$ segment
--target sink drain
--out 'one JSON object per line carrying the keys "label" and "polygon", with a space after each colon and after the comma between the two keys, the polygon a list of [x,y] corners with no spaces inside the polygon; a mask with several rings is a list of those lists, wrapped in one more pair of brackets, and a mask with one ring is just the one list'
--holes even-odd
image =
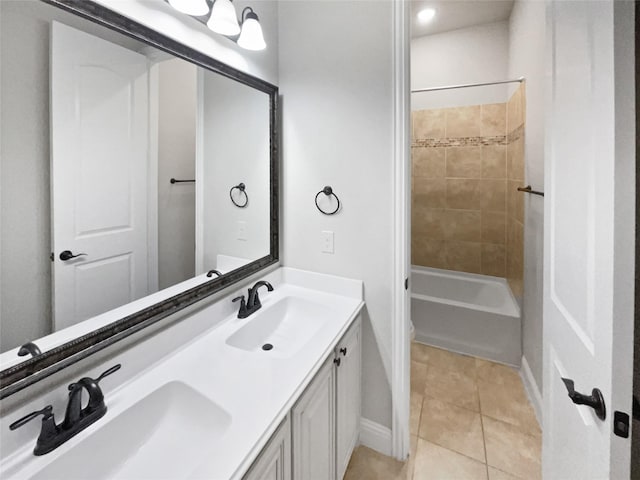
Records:
{"label": "sink drain", "polygon": [[273,345],[269,343],[267,343],[263,345],[262,348],[264,351],[268,351],[272,349],[273,349]]}

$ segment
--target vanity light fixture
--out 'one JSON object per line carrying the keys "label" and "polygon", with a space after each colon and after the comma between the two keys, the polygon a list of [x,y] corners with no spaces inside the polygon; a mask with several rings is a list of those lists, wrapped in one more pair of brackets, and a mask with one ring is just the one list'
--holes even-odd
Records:
{"label": "vanity light fixture", "polygon": [[206,15],[209,11],[209,7],[206,0],[168,0],[169,4],[175,9],[183,13],[193,16],[199,16]]}
{"label": "vanity light fixture", "polygon": [[[213,0],[209,18],[206,22],[207,27],[214,32],[226,36],[238,44],[241,48],[255,51],[264,50],[266,46],[262,29],[257,15],[251,7],[245,7],[242,12],[240,21],[238,21],[235,7],[231,0]],[[203,17],[209,13],[209,7],[208,0],[166,0],[174,9],[195,17]],[[205,23],[203,19],[197,18],[201,22]]]}
{"label": "vanity light fixture", "polygon": [[431,8],[425,8],[418,12],[417,17],[420,23],[425,24],[430,22],[434,18],[436,13],[435,9]]}
{"label": "vanity light fixture", "polygon": [[257,15],[251,7],[246,7],[242,13],[242,27],[240,35],[237,41],[238,45],[244,49],[257,51],[265,49],[266,45],[260,23]]}
{"label": "vanity light fixture", "polygon": [[207,25],[212,31],[227,36],[237,36],[241,31],[237,18],[236,10],[231,0],[215,0],[211,12]]}

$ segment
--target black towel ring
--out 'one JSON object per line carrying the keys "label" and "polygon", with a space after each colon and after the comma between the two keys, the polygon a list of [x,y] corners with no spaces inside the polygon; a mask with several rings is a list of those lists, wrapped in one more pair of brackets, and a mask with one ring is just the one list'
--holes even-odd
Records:
{"label": "black towel ring", "polygon": [[[321,191],[316,194],[315,199],[315,204],[318,210],[325,215],[333,215],[337,213],[340,208],[341,203],[339,199],[333,191],[332,186],[325,186]],[[337,207],[331,212],[326,212],[319,207],[318,202],[318,198],[323,192],[327,196],[334,196],[337,202]]]}
{"label": "black towel ring", "polygon": [[[244,208],[247,206],[248,202],[248,196],[246,191],[246,187],[244,183],[239,183],[238,185],[234,186],[230,189],[229,194],[231,200],[234,205],[240,208]],[[245,200],[243,204],[240,204],[235,201],[233,196],[233,192],[236,188],[237,189],[245,196]]]}

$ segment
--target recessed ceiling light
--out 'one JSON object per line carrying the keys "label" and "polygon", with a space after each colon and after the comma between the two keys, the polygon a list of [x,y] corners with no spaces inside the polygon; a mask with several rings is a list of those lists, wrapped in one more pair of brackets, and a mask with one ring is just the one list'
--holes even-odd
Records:
{"label": "recessed ceiling light", "polygon": [[417,15],[419,22],[424,24],[429,22],[434,18],[436,11],[432,8],[426,8],[422,10],[417,14]]}

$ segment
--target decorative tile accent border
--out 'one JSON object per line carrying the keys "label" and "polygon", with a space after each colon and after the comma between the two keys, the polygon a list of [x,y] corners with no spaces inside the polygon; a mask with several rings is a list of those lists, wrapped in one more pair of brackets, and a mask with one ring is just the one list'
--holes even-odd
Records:
{"label": "decorative tile accent border", "polygon": [[524,134],[524,124],[521,124],[521,125],[512,131],[507,135],[507,143],[512,143],[520,139]]}
{"label": "decorative tile accent border", "polygon": [[504,145],[508,143],[506,135],[501,135],[497,136],[488,136],[448,138],[434,139],[432,138],[416,140],[412,141],[412,147],[430,147],[434,148],[439,147],[464,147],[481,146]]}

